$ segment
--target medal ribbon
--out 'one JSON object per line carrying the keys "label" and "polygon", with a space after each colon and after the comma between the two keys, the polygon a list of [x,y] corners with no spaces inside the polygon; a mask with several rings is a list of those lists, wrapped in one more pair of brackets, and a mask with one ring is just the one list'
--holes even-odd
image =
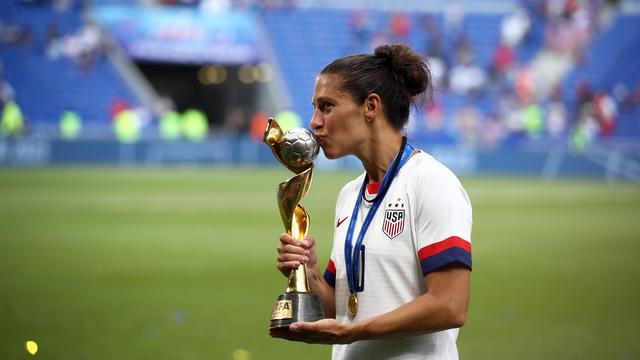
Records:
{"label": "medal ribbon", "polygon": [[390,169],[386,173],[380,187],[380,191],[377,195],[364,221],[357,238],[355,245],[355,250],[352,246],[353,236],[355,229],[358,212],[368,180],[368,175],[366,175],[354,207],[347,232],[344,249],[346,265],[347,277],[350,293],[354,294],[358,291],[363,291],[364,284],[363,283],[364,276],[361,277],[361,282],[358,282],[358,275],[360,255],[363,249],[362,243],[366,232],[390,185],[400,169],[407,161],[414,150],[412,146],[408,144],[406,137],[403,137],[402,146],[395,158]]}

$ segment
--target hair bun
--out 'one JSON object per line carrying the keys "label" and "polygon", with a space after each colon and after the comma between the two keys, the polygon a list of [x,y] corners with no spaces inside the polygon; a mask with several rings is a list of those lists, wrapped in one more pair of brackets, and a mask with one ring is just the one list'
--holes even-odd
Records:
{"label": "hair bun", "polygon": [[393,55],[392,45],[381,45],[376,48],[375,47],[374,55],[379,57],[384,58],[391,62]]}
{"label": "hair bun", "polygon": [[414,52],[411,48],[404,44],[396,44],[392,45],[382,45],[377,47],[374,52],[374,55],[385,60],[393,74],[397,87],[410,102],[416,96],[424,92],[430,86],[430,75],[429,70],[425,61],[422,57]]}

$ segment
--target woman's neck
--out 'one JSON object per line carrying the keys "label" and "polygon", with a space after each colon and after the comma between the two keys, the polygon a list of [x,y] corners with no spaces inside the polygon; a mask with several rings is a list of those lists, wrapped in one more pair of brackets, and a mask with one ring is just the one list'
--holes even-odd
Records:
{"label": "woman's neck", "polygon": [[387,171],[390,167],[394,159],[400,150],[403,137],[400,131],[388,133],[383,136],[373,136],[361,153],[357,155],[368,175],[370,183],[382,181]]}

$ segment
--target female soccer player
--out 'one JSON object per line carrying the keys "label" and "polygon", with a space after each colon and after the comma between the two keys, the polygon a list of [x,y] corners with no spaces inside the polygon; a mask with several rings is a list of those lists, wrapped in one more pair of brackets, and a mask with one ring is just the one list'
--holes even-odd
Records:
{"label": "female soccer player", "polygon": [[411,105],[431,87],[430,73],[425,62],[407,45],[378,46],[373,54],[352,55],[337,59],[323,69],[317,78],[313,97],[314,113],[310,124],[326,157],[330,160],[353,154],[362,162],[365,172],[344,186],[337,199],[333,249],[324,275],[319,270],[315,239],[308,235],[301,243],[287,234],[280,235],[277,268],[286,276],[303,263],[307,264],[311,291],[319,296],[327,319],[309,323],[294,323],[284,330],[271,330],[271,336],[312,343],[334,344],[332,359],[458,359],[456,343],[458,330],[465,322],[468,305],[471,263],[471,244],[472,210],[467,194],[454,174],[428,154],[412,147],[404,136],[402,130],[408,119]]}

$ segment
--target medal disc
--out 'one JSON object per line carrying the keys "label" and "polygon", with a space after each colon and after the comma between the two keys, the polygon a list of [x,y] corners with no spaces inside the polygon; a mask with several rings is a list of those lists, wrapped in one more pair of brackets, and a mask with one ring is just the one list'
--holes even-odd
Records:
{"label": "medal disc", "polygon": [[358,302],[357,297],[355,293],[351,293],[349,296],[348,301],[348,308],[350,317],[354,318],[357,312],[358,304]]}

